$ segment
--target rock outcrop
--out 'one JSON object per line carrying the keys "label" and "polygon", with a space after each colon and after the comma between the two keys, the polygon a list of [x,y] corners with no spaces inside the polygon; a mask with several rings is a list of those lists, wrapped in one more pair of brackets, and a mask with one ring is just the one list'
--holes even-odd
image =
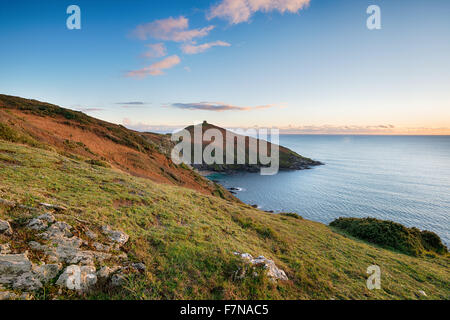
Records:
{"label": "rock outcrop", "polygon": [[[277,267],[273,261],[268,259],[263,256],[260,256],[254,259],[249,253],[244,253],[234,252],[235,255],[239,256],[247,263],[252,267],[259,267],[257,266],[263,267],[267,275],[270,279],[274,281],[279,280],[287,281],[288,278],[285,272]],[[244,268],[236,271],[235,276],[236,278],[241,279],[245,277],[249,272]],[[251,273],[257,276],[257,272],[252,268]]]}
{"label": "rock outcrop", "polygon": [[[52,213],[47,212],[25,222],[23,226],[27,232],[33,233],[33,240],[23,244],[19,247],[27,246],[28,252],[15,252],[11,248],[11,243],[0,243],[0,300],[29,298],[28,292],[32,292],[40,289],[48,283],[57,279],[55,284],[62,289],[77,291],[82,294],[91,291],[99,281],[112,287],[126,285],[128,274],[145,272],[146,266],[142,263],[132,263],[128,261],[128,256],[122,249],[129,239],[129,235],[122,231],[116,230],[109,226],[97,227],[99,234],[85,226],[79,226],[75,228],[66,222],[57,220]],[[7,235],[11,242],[16,237],[8,221],[0,220],[0,234]],[[56,211],[61,211],[63,207],[41,204],[44,208]],[[33,262],[28,258],[33,256]]]}
{"label": "rock outcrop", "polygon": [[0,220],[0,234],[3,234],[8,236],[12,235],[12,229],[9,223],[10,222],[8,222],[4,220]]}

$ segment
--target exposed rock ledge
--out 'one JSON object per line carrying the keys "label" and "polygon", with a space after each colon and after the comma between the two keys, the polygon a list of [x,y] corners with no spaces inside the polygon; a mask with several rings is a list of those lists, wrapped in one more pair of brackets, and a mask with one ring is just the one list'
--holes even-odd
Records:
{"label": "exposed rock ledge", "polygon": [[[57,221],[51,213],[48,212],[26,222],[25,227],[29,233],[33,233],[35,241],[31,241],[26,244],[27,250],[22,252],[13,252],[15,232],[8,221],[0,220],[0,234],[9,239],[9,243],[0,243],[0,300],[9,299],[28,299],[32,297],[29,293],[40,289],[57,278],[56,285],[65,290],[72,290],[82,293],[88,292],[100,282],[111,287],[120,286],[127,282],[127,274],[145,272],[145,265],[141,263],[131,263],[122,248],[127,243],[129,236],[125,233],[105,225],[100,230],[99,234],[83,226],[87,231],[82,234],[67,223],[62,221]],[[60,211],[62,207],[53,206],[53,210]],[[49,206],[43,206],[49,210]]]}
{"label": "exposed rock ledge", "polygon": [[[285,272],[277,267],[273,261],[268,259],[263,256],[260,256],[254,259],[249,253],[244,253],[234,252],[234,255],[240,256],[241,258],[251,266],[254,267],[262,266],[264,268],[267,275],[272,281],[280,280],[287,281],[288,278]],[[235,278],[240,279],[244,278],[248,273],[248,269],[247,271],[245,267],[241,269],[237,270],[235,274]],[[256,269],[255,271],[254,269],[250,271],[253,275],[257,275]]]}

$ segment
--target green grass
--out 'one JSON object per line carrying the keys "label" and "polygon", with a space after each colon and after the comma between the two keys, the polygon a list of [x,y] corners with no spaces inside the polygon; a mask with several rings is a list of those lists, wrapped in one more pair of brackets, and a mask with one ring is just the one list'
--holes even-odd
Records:
{"label": "green grass", "polygon": [[[93,229],[107,223],[128,233],[131,239],[124,248],[132,260],[145,262],[147,269],[145,275],[132,276],[124,290],[108,291],[99,290],[84,298],[117,299],[352,299],[418,299],[418,290],[424,290],[430,299],[450,299],[450,286],[449,257],[437,255],[418,258],[387,250],[335,232],[329,226],[288,215],[279,215],[262,212],[244,204],[227,201],[219,197],[203,195],[189,189],[154,183],[146,179],[131,176],[110,168],[88,164],[82,160],[68,158],[54,152],[0,141],[0,154],[5,161],[0,161],[0,197],[33,206],[39,201],[63,205],[69,209],[62,214],[58,213],[57,218],[77,226],[80,220],[87,221]],[[243,264],[232,251],[247,252],[255,256],[263,255],[271,259],[288,274],[290,281],[273,283],[263,275],[235,280],[232,275]],[[382,290],[369,291],[366,287],[367,267],[374,264],[379,265],[382,272]],[[30,214],[22,210],[13,210],[0,206],[0,218],[22,223]],[[50,299],[53,293],[51,288],[38,296]],[[63,292],[62,298],[78,298]],[[0,237],[0,242],[7,240]]]}

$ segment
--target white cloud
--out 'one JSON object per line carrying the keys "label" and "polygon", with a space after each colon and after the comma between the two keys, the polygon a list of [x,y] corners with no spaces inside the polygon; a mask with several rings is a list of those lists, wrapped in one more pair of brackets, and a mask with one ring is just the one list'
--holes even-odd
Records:
{"label": "white cloud", "polygon": [[171,17],[166,19],[156,20],[155,21],[137,26],[133,33],[133,34],[143,41],[149,38],[153,38],[159,40],[181,42],[189,41],[195,38],[205,37],[215,26],[209,26],[202,28],[189,30],[189,20],[181,15],[179,18],[175,18]]}
{"label": "white cloud", "polygon": [[223,41],[216,41],[214,42],[206,43],[198,45],[194,44],[185,44],[181,46],[183,53],[188,54],[196,54],[201,53],[213,47],[217,46],[228,47],[232,45],[228,43]]}
{"label": "white cloud", "polygon": [[151,44],[145,45],[150,49],[142,55],[145,57],[148,58],[158,58],[163,57],[167,55],[167,51],[165,46],[164,43],[158,43],[154,44]]}
{"label": "white cloud", "polygon": [[282,13],[288,12],[292,13],[296,13],[310,4],[310,0],[222,0],[221,2],[210,9],[207,15],[208,20],[215,18],[220,18],[228,20],[231,24],[236,24],[248,21],[253,14],[259,11],[263,12],[278,11]]}
{"label": "white cloud", "polygon": [[127,73],[128,78],[129,77],[144,78],[149,75],[154,76],[164,75],[164,70],[169,69],[177,65],[181,62],[181,60],[177,55],[173,55],[142,69],[131,71]]}

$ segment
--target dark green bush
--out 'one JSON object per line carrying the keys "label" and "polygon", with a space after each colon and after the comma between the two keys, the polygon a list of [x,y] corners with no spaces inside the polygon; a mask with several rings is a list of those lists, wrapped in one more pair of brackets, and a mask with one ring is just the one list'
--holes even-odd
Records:
{"label": "dark green bush", "polygon": [[414,256],[418,256],[429,251],[435,252],[441,254],[446,253],[447,249],[442,242],[438,235],[429,231],[421,231],[416,228],[408,228],[398,223],[390,221],[385,221],[372,218],[339,218],[329,225],[343,231],[354,237],[391,249],[397,250],[403,253]]}

